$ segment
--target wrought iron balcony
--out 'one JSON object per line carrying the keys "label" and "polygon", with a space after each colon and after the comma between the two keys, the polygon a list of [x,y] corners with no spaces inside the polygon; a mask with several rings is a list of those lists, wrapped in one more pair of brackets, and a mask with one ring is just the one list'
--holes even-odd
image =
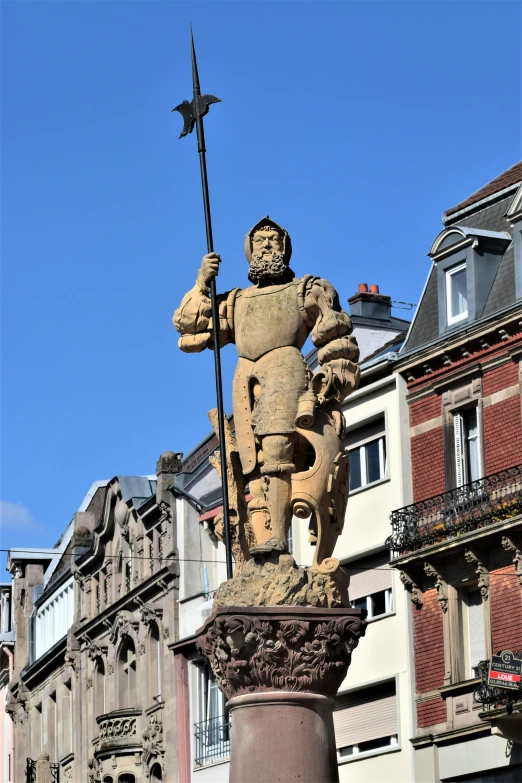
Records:
{"label": "wrought iron balcony", "polygon": [[471,483],[392,512],[390,517],[393,531],[385,544],[394,551],[402,554],[450,539],[476,529],[522,514],[522,464],[475,481]]}
{"label": "wrought iron balcony", "polygon": [[195,763],[201,766],[228,760],[230,756],[230,717],[228,716],[221,716],[204,721],[195,724]]}
{"label": "wrought iron balcony", "polygon": [[[482,661],[478,664],[479,674],[482,681],[480,686],[474,691],[473,696],[474,701],[482,704],[484,711],[505,708],[508,714],[512,713],[514,705],[522,702],[522,688],[510,689],[492,686],[488,684],[488,679],[489,661]],[[516,658],[522,658],[522,650],[514,652]]]}

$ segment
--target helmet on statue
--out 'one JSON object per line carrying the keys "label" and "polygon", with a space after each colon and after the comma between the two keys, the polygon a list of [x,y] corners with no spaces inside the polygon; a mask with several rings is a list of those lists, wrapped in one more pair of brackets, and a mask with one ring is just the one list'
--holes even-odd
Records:
{"label": "helmet on statue", "polygon": [[267,215],[255,224],[251,230],[246,234],[244,246],[245,254],[250,265],[252,258],[252,242],[255,232],[263,230],[276,230],[282,239],[283,256],[285,264],[289,264],[292,252],[291,238],[286,230],[272,220]]}

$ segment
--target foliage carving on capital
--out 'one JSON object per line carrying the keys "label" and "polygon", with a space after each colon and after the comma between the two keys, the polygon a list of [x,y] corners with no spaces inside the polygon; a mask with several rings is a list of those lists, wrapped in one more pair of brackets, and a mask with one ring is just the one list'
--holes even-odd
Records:
{"label": "foliage carving on capital", "polygon": [[160,612],[149,604],[143,604],[140,609],[140,613],[141,621],[144,625],[149,625],[154,622],[159,623],[160,617]]}
{"label": "foliage carving on capital", "polygon": [[360,636],[364,635],[366,627],[359,610],[331,610],[299,612],[293,607],[276,607],[281,611],[270,612],[271,606],[260,612],[246,607],[218,613],[207,621],[204,632],[197,638],[197,645],[210,664],[220,688],[227,698],[256,691],[284,690],[335,695],[345,676],[351,659],[352,650],[357,646]]}
{"label": "foliage carving on capital", "polygon": [[95,642],[90,642],[88,649],[88,656],[90,660],[95,661],[98,659],[103,657],[103,655],[107,653],[107,647],[99,645]]}

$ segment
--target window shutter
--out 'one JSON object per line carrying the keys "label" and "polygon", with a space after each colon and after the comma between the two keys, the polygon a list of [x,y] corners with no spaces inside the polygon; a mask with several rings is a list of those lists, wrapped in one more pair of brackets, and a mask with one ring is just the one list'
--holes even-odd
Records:
{"label": "window shutter", "polygon": [[349,593],[349,597],[351,601],[388,589],[392,587],[392,572],[388,566],[389,556],[388,550],[376,555],[349,563],[344,567],[350,577]]}
{"label": "window shutter", "polygon": [[340,748],[397,734],[397,709],[395,689],[395,682],[392,681],[337,697],[334,715],[334,724],[336,740],[336,747]]}
{"label": "window shutter", "polygon": [[345,448],[350,449],[354,447],[370,440],[373,440],[379,437],[384,437],[385,433],[385,421],[384,416],[380,416],[379,418],[361,427],[349,431],[346,436],[345,444]]}
{"label": "window shutter", "polygon": [[484,615],[482,599],[480,590],[474,590],[469,592],[467,596],[468,614],[469,652],[470,658],[470,669],[486,658],[484,631]]}
{"label": "window shutter", "polygon": [[463,432],[463,422],[461,414],[454,414],[454,442],[455,458],[456,480],[456,486],[458,487],[463,486],[466,482],[464,466]]}

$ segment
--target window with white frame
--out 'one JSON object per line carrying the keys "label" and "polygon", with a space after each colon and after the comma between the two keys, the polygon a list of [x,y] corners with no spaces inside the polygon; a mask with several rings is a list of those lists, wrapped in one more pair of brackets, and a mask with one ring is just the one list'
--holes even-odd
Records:
{"label": "window with white frame", "polygon": [[484,607],[480,590],[476,588],[471,590],[459,590],[458,596],[459,618],[461,637],[460,649],[461,653],[461,678],[466,680],[479,676],[478,663],[486,658],[485,629]]}
{"label": "window with white frame", "polygon": [[388,565],[389,555],[386,551],[372,556],[348,563],[343,567],[350,577],[349,592],[350,602],[353,607],[367,610],[367,618],[371,619],[393,613],[394,609],[392,583],[392,574]]}
{"label": "window with white frame", "polygon": [[34,654],[36,660],[67,634],[68,629],[72,626],[74,614],[74,581],[72,577],[44,601],[36,611],[34,619]]}
{"label": "window with white frame", "polygon": [[363,487],[372,484],[385,478],[387,474],[386,453],[385,420],[383,415],[368,424],[348,431],[345,446],[349,452],[350,470],[350,481],[349,486],[351,492]]}
{"label": "window with white frame", "polygon": [[478,410],[476,406],[458,411],[453,414],[454,436],[455,469],[456,485],[458,487],[465,485],[482,477],[481,445],[479,431]]}
{"label": "window with white frame", "polygon": [[385,751],[398,745],[398,731],[396,689],[395,680],[391,680],[336,696],[334,712],[334,724],[338,761],[346,760],[358,756]]}
{"label": "window with white frame", "polygon": [[448,326],[457,323],[467,318],[468,314],[467,291],[467,275],[466,264],[462,263],[446,271],[446,313]]}
{"label": "window with white frame", "polygon": [[197,707],[198,721],[195,726],[195,758],[196,764],[201,766],[222,761],[228,758],[230,754],[230,727],[228,715],[225,714],[225,698],[218,688],[216,678],[209,666],[201,663],[198,667],[198,703]]}

